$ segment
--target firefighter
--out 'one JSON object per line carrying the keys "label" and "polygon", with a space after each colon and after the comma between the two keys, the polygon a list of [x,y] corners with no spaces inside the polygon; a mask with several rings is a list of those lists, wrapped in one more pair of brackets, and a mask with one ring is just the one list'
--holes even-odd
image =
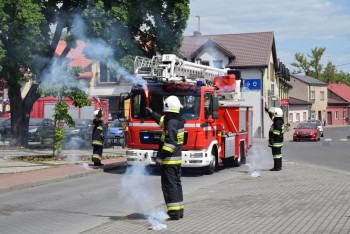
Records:
{"label": "firefighter", "polygon": [[184,216],[183,194],[181,180],[181,162],[182,146],[184,142],[184,121],[179,113],[182,106],[177,96],[170,96],[164,100],[164,115],[162,116],[155,112],[153,112],[151,108],[146,107],[152,118],[156,121],[158,125],[164,128],[159,146],[157,157],[157,163],[160,167],[162,191],[167,208],[167,212],[171,220],[178,220]]}
{"label": "firefighter", "polygon": [[94,116],[93,123],[92,140],[93,152],[92,157],[92,161],[94,164],[94,166],[103,166],[102,162],[101,164],[103,149],[104,137],[103,130],[102,111],[101,107],[99,110],[95,110],[93,116]]}
{"label": "firefighter", "polygon": [[278,171],[282,170],[282,154],[281,150],[283,146],[284,136],[283,138],[284,130],[284,126],[283,113],[282,109],[278,107],[274,108],[274,112],[269,111],[265,103],[265,111],[270,115],[268,116],[272,119],[273,123],[270,128],[269,133],[269,142],[268,146],[271,147],[273,159],[274,161],[274,167],[269,171]]}

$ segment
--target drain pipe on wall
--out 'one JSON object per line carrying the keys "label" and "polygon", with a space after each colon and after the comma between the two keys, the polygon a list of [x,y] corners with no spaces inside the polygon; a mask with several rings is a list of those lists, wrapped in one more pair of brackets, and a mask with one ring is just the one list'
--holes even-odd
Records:
{"label": "drain pipe on wall", "polygon": [[265,126],[263,125],[265,125],[264,120],[264,71],[263,69],[259,69],[259,70],[261,73],[261,111],[262,109],[261,114],[261,139],[264,138],[265,138],[264,131]]}

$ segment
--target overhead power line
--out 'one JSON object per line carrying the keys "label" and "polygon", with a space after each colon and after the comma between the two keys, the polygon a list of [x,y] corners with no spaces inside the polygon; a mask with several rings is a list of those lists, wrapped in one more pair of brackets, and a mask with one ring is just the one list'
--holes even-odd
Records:
{"label": "overhead power line", "polygon": [[337,65],[334,67],[337,67],[346,65],[350,65],[350,63],[346,63],[344,64]]}

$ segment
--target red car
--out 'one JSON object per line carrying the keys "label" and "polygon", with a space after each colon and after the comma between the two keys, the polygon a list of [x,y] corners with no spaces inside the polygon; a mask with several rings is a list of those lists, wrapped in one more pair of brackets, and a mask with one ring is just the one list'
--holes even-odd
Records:
{"label": "red car", "polygon": [[319,141],[321,136],[321,134],[316,124],[312,123],[300,123],[295,129],[293,136],[293,141]]}

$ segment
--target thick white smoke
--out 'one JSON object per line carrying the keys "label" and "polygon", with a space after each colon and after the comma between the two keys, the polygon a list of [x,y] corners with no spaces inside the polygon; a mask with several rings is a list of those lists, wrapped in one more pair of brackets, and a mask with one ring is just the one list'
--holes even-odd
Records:
{"label": "thick white smoke", "polygon": [[149,186],[147,186],[147,182],[146,178],[149,174],[144,166],[140,164],[128,167],[125,172],[122,178],[121,183],[120,199],[123,204],[127,205],[129,209],[133,210],[135,212],[141,212],[146,214],[148,221],[152,226],[152,230],[158,230],[166,228],[166,225],[161,223],[168,218],[168,215],[163,211],[158,208],[156,208],[159,202],[155,200],[155,197]]}
{"label": "thick white smoke", "polygon": [[249,157],[247,157],[247,164],[246,164],[248,167],[252,177],[260,177],[262,169],[267,168],[271,165],[272,158],[271,153],[271,149],[267,146],[267,142],[266,145],[260,144],[255,144],[255,146],[249,150]]}

